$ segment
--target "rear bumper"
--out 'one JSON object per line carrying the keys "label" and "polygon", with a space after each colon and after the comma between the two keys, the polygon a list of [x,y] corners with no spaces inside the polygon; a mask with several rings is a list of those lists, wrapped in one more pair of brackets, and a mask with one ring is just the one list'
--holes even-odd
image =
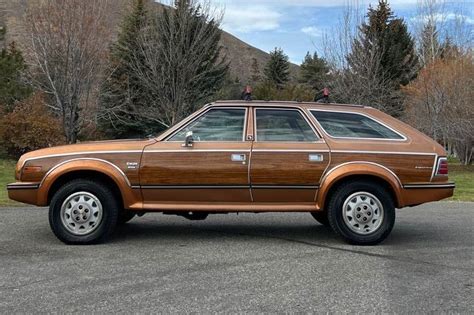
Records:
{"label": "rear bumper", "polygon": [[17,183],[7,184],[7,189],[9,198],[16,201],[28,204],[37,205],[39,184],[37,183],[26,183],[21,182]]}
{"label": "rear bumper", "polygon": [[453,196],[455,185],[454,183],[437,183],[433,184],[431,183],[429,184],[408,184],[403,186],[403,207],[417,205],[429,202],[437,201],[448,198]]}

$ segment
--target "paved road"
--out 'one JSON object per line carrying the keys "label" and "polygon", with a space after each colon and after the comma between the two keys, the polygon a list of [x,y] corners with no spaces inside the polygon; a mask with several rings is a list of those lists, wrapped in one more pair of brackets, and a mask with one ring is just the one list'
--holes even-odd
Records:
{"label": "paved road", "polygon": [[121,228],[109,243],[95,246],[65,246],[56,239],[50,231],[47,219],[47,210],[39,208],[0,209],[0,313],[25,312],[181,312],[280,312],[284,311],[377,312],[474,312],[474,203],[435,203],[413,208],[399,210],[395,228],[390,237],[384,244],[374,247],[358,247],[344,244],[327,229],[313,221],[309,214],[265,214],[215,215],[202,222],[191,222],[182,218],[151,214],[133,220],[125,227]]}

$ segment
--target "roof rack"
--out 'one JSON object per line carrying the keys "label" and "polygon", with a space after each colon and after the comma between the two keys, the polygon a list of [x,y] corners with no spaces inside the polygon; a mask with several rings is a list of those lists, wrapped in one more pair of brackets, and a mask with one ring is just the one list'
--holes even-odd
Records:
{"label": "roof rack", "polygon": [[250,101],[238,100],[219,100],[205,105],[206,107],[215,104],[238,104],[261,103],[265,103],[269,104],[273,103],[278,104],[297,104],[301,105],[301,104],[305,105],[334,106],[354,107],[361,108],[367,107],[368,106],[354,104],[350,104],[328,103],[307,102],[293,101],[283,101],[261,100],[254,100]]}

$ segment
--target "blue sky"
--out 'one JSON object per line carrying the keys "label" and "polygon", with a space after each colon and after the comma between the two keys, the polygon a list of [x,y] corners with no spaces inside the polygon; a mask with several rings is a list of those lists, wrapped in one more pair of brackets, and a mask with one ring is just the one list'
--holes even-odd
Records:
{"label": "blue sky", "polygon": [[[235,1],[227,0],[214,0],[212,3],[225,8],[225,15],[222,27],[228,32],[248,43],[265,51],[269,51],[276,47],[281,47],[289,56],[291,61],[299,65],[307,51],[317,51],[321,53],[322,38],[323,34],[331,31],[337,24],[348,0],[242,0]],[[459,0],[445,4],[443,11],[444,18],[449,20],[455,13],[461,12],[465,18],[465,22],[474,26],[474,0]],[[389,2],[396,15],[405,18],[410,27],[417,18],[417,0],[393,0]],[[370,3],[374,4],[378,1],[357,1],[364,13]]]}

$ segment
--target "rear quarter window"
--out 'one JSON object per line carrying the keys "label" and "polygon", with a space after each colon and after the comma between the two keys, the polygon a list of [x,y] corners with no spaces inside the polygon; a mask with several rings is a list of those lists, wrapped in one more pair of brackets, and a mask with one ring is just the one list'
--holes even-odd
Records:
{"label": "rear quarter window", "polygon": [[400,134],[378,122],[364,115],[353,113],[322,111],[312,110],[311,113],[318,121],[327,134],[333,137],[346,138],[380,139],[395,140],[404,140],[405,138]]}

